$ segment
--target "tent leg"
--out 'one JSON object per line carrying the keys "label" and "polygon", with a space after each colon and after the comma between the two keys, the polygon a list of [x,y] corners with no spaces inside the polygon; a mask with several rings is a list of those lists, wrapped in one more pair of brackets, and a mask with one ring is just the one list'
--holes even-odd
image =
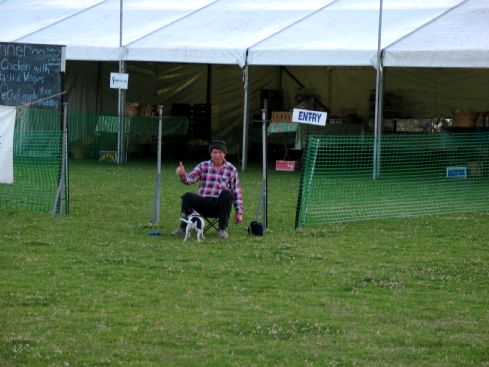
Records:
{"label": "tent leg", "polygon": [[268,227],[268,155],[267,132],[267,127],[268,123],[267,119],[268,109],[267,105],[267,101],[265,98],[264,103],[264,107],[262,110],[262,168],[263,190],[263,225],[265,229]]}
{"label": "tent leg", "polygon": [[246,64],[243,70],[244,103],[243,114],[243,125],[242,148],[242,161],[241,170],[245,172],[247,168],[248,148],[248,135],[249,135],[248,131],[249,123],[248,124],[249,117],[248,119],[249,114],[248,110],[249,100],[249,68]]}
{"label": "tent leg", "polygon": [[376,180],[380,178],[381,154],[382,124],[383,116],[383,62],[382,43],[381,39],[382,33],[382,22],[383,0],[380,0],[379,9],[378,41],[377,60],[376,71],[377,69],[376,84],[375,115],[374,143],[373,152],[373,179]]}
{"label": "tent leg", "polygon": [[[125,104],[126,94],[124,89],[118,88],[118,106],[119,122],[119,126],[117,138],[117,164],[121,165],[126,163],[127,153],[127,144],[125,144],[125,131],[127,131],[124,125],[126,122],[124,118],[125,108]],[[119,65],[119,73],[125,73],[125,62],[120,60]]]}
{"label": "tent leg", "polygon": [[62,131],[61,164],[61,172],[57,189],[51,211],[50,215],[53,220],[58,210],[61,217],[65,214],[65,208],[66,204],[65,199],[65,190],[68,190],[66,179],[67,177],[68,153],[68,146],[67,148],[68,140],[67,119],[68,103],[64,101],[63,106],[63,120]]}
{"label": "tent leg", "polygon": [[161,183],[161,169],[162,161],[161,163],[162,147],[162,134],[163,114],[164,108],[161,104],[158,109],[159,113],[158,131],[157,154],[157,168],[156,185],[154,195],[153,209],[152,214],[151,223],[155,225],[160,225],[160,219]]}

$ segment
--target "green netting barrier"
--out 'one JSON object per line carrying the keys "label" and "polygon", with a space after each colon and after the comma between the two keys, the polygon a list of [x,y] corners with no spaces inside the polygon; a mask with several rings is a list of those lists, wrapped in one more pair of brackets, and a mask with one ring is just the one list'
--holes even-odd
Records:
{"label": "green netting barrier", "polygon": [[[71,158],[80,159],[95,158],[107,162],[112,162],[109,158],[113,157],[118,147],[118,134],[120,121],[117,115],[71,112],[69,116],[69,153]],[[159,116],[125,116],[123,126],[122,149],[131,154],[144,156],[148,150],[153,150],[155,155],[156,150]],[[189,127],[189,118],[181,116],[163,116],[163,136],[168,138],[175,144],[175,137],[185,136]]]}
{"label": "green netting barrier", "polygon": [[96,157],[98,153],[97,138],[95,132],[98,120],[98,114],[87,112],[70,112],[68,115],[69,126],[68,133],[69,152],[71,157],[77,159],[83,159]]}
{"label": "green netting barrier", "polygon": [[411,134],[383,135],[380,144],[380,159],[378,159],[379,174],[374,178],[374,137],[365,135],[351,136],[309,136],[304,154],[296,216],[296,228],[329,223],[356,221],[373,219],[441,214],[468,211],[483,211],[489,209],[489,132],[474,132],[470,133]]}
{"label": "green netting barrier", "polygon": [[[30,108],[18,108],[17,111],[14,135],[14,184],[0,184],[0,208],[6,208],[25,209],[35,211],[48,211],[52,208],[59,182],[61,170],[62,146],[61,115],[59,111]],[[65,211],[67,213],[68,199],[67,180],[64,192],[65,198],[64,202],[66,207]]]}

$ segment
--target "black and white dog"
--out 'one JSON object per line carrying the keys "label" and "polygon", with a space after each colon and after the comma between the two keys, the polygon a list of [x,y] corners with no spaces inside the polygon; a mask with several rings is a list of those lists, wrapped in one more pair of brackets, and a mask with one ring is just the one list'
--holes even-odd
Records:
{"label": "black and white dog", "polygon": [[205,222],[203,217],[197,212],[194,209],[191,214],[184,218],[183,216],[180,220],[186,223],[184,242],[190,238],[192,230],[196,231],[197,237],[197,242],[204,240],[204,234]]}

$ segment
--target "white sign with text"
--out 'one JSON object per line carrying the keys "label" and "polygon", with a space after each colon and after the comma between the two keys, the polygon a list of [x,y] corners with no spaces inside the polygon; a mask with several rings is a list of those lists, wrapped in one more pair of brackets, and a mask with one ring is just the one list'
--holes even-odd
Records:
{"label": "white sign with text", "polygon": [[13,167],[13,144],[16,113],[16,108],[11,106],[4,106],[0,105],[0,184],[11,184],[14,182]]}
{"label": "white sign with text", "polygon": [[292,122],[324,126],[326,125],[327,117],[327,112],[319,111],[314,111],[294,108],[292,116]]}
{"label": "white sign with text", "polygon": [[110,88],[119,89],[128,89],[128,74],[126,73],[117,73],[111,72],[110,75]]}

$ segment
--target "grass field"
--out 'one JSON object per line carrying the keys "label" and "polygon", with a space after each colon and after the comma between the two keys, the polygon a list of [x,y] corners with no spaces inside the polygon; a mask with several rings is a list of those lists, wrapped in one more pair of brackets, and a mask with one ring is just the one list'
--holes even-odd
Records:
{"label": "grass field", "polygon": [[71,165],[71,215],[53,220],[47,214],[0,209],[0,366],[405,366],[489,366],[489,213],[471,213],[327,225],[295,231],[294,224],[299,176],[295,173],[270,172],[269,229],[264,237],[249,236],[246,230],[255,213],[262,174],[257,166],[241,174],[246,210],[244,224],[230,227],[230,239],[223,241],[210,231],[203,245],[172,238],[169,234],[178,224],[179,198],[188,188],[180,184],[174,174],[175,162],[166,162],[163,168],[161,237],[149,237],[155,174],[155,164],[139,163],[120,168],[91,162],[73,161]]}

